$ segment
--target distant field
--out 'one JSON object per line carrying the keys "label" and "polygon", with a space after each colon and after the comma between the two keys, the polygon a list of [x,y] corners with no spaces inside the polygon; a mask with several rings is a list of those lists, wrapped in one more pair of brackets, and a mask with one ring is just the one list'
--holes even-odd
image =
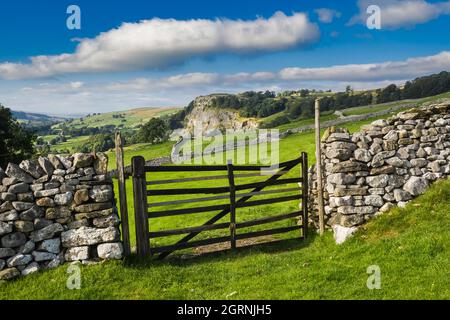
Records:
{"label": "distant field", "polygon": [[80,148],[86,143],[89,141],[90,137],[88,136],[79,136],[81,137],[68,138],[66,142],[60,143],[49,148],[53,151],[69,150],[69,153],[74,153],[79,152]]}
{"label": "distant field", "polygon": [[[298,120],[285,124],[281,125],[276,128],[280,130],[281,131],[287,131],[285,130],[296,128],[307,125],[314,124],[315,119],[313,118],[309,118],[311,119],[306,119]],[[321,122],[337,119],[339,117],[333,114],[328,114],[326,115],[322,115],[320,118]]]}
{"label": "distant field", "polygon": [[[173,113],[180,109],[173,107],[166,108],[141,108],[118,112],[112,112],[88,116],[78,119],[73,119],[55,124],[51,128],[57,131],[65,127],[75,128],[79,129],[83,127],[92,128],[108,126],[113,126],[122,130],[136,130],[138,126],[147,123],[152,117],[159,117]],[[90,136],[77,136],[79,137],[64,136],[68,140],[65,142],[56,144],[51,146],[51,152],[58,152],[68,150],[70,153],[79,152],[81,147],[89,140]],[[59,135],[53,134],[42,136],[43,140],[48,143]]]}
{"label": "distant field", "polygon": [[140,124],[144,124],[153,117],[158,117],[178,111],[178,108],[172,108],[141,108],[124,111],[106,113],[88,116],[78,119],[70,120],[66,122],[54,125],[53,128],[56,129],[60,128],[62,124],[69,125],[74,128],[89,127],[99,127],[111,125],[118,127],[122,125],[125,128],[134,128]]}
{"label": "distant field", "polygon": [[[173,141],[168,141],[161,144],[151,145],[153,144],[137,144],[125,147],[124,150],[124,159],[125,165],[131,165],[131,158],[135,156],[143,156],[146,160],[153,159],[158,157],[170,155],[172,147],[174,143]],[[116,168],[116,156],[114,150],[110,150],[107,154],[109,159],[109,164],[108,166],[110,170]]]}
{"label": "distant field", "polygon": [[[392,102],[358,107],[354,107],[340,110],[344,116],[361,115],[378,112],[390,109],[396,107],[404,105],[405,106],[390,113],[393,114],[400,112],[402,110],[410,108],[415,105],[424,103],[428,102],[432,102],[436,101],[440,99],[450,98],[450,92],[426,98],[416,99],[403,100]],[[308,125],[314,124],[314,117],[309,119],[304,119],[291,121],[290,123],[285,124],[275,127],[282,131],[283,131]],[[321,118],[321,122],[337,119],[338,117],[337,115],[328,113],[322,113]],[[280,112],[265,118],[261,119],[261,123],[272,121],[277,118],[283,115],[285,112]]]}
{"label": "distant field", "polygon": [[402,105],[409,105],[404,107],[405,109],[410,107],[412,105],[424,103],[434,101],[441,99],[450,98],[450,92],[442,94],[430,97],[418,99],[413,99],[403,100],[387,103],[373,105],[357,107],[341,110],[345,116],[354,115],[359,115],[376,112],[388,109],[394,107]]}

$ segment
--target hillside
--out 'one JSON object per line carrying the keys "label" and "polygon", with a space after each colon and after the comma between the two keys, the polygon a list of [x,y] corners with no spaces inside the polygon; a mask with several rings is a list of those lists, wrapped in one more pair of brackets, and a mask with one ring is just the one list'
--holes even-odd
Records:
{"label": "hillside", "polygon": [[52,125],[40,138],[41,142],[50,144],[52,152],[61,153],[65,153],[78,152],[83,145],[88,141],[92,135],[103,134],[112,135],[117,129],[131,134],[144,124],[148,122],[151,118],[157,117],[168,116],[176,112],[179,108],[171,107],[167,108],[140,108],[129,110],[105,113],[102,114],[98,113],[91,114],[81,118],[65,120]]}
{"label": "hillside", "polygon": [[113,126],[118,128],[131,129],[135,128],[145,123],[152,118],[172,114],[179,109],[175,107],[170,107],[166,108],[140,108],[122,111],[103,113],[94,113],[78,119],[71,119],[62,123],[55,124],[52,128],[55,130],[61,130],[68,125],[72,128],[96,128],[108,126]]}
{"label": "hillside", "polygon": [[12,114],[12,116],[20,122],[20,123],[31,126],[41,126],[48,125],[66,120],[66,118],[62,117],[58,117],[37,113],[33,113],[21,111],[17,111],[11,110]]}

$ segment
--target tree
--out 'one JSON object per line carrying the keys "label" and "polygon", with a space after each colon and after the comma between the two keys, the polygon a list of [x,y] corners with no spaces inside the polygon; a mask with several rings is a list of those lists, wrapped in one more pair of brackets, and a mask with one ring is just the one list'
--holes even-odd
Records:
{"label": "tree", "polygon": [[395,101],[400,100],[401,96],[401,89],[396,86],[395,84],[391,84],[383,89],[378,91],[378,102],[381,103]]}
{"label": "tree", "polygon": [[168,138],[168,127],[164,121],[158,118],[152,118],[138,131],[137,135],[137,139],[139,142],[156,143],[160,143],[164,141]]}
{"label": "tree", "polygon": [[345,92],[348,94],[352,94],[353,92],[353,90],[351,86],[349,85],[347,85],[346,88]]}
{"label": "tree", "polygon": [[44,145],[45,143],[44,139],[42,138],[44,137],[38,137],[36,140],[36,144],[39,145]]}
{"label": "tree", "polygon": [[97,152],[104,152],[114,148],[115,144],[113,136],[110,134],[97,134],[99,135],[94,135],[90,137],[89,142],[85,143],[81,148],[80,151],[86,153],[93,152],[94,150]]}
{"label": "tree", "polygon": [[10,109],[5,107],[0,104],[0,166],[4,168],[8,162],[18,163],[24,159],[31,158],[34,152],[34,142],[36,138],[34,133],[22,127],[12,116]]}
{"label": "tree", "polygon": [[310,93],[311,92],[307,89],[301,89],[300,92],[300,96],[303,97],[307,97]]}

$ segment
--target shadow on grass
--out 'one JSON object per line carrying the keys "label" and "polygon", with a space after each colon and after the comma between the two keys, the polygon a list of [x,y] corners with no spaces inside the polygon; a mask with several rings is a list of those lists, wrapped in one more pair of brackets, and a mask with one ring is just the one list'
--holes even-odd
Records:
{"label": "shadow on grass", "polygon": [[175,252],[164,259],[158,261],[157,256],[142,258],[134,254],[125,259],[124,266],[128,268],[142,269],[144,268],[161,266],[166,265],[185,267],[195,264],[201,264],[213,262],[227,261],[240,259],[257,253],[273,254],[282,253],[299,250],[308,246],[315,241],[317,234],[314,230],[310,230],[306,239],[299,238],[285,239],[278,240],[239,247],[234,250],[228,249],[221,250],[198,254],[195,254],[187,252]]}

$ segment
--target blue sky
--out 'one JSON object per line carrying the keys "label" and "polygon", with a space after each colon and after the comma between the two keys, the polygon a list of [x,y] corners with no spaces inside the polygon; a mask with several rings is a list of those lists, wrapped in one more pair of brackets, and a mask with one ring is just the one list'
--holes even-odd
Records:
{"label": "blue sky", "polygon": [[[447,34],[450,24],[450,1],[406,0],[312,1],[308,0],[220,1],[144,1],[138,0],[116,1],[71,1],[32,0],[0,3],[0,38],[2,42],[0,53],[0,103],[13,109],[53,114],[83,114],[149,106],[184,106],[196,96],[216,92],[238,92],[248,90],[277,90],[308,88],[342,90],[348,83],[357,89],[380,87],[392,82],[401,83],[414,77],[450,69],[450,39]],[[381,10],[381,30],[369,30],[365,22],[368,16],[366,10],[369,4],[377,4]],[[81,10],[81,30],[69,30],[66,26],[67,6],[77,4]]]}

